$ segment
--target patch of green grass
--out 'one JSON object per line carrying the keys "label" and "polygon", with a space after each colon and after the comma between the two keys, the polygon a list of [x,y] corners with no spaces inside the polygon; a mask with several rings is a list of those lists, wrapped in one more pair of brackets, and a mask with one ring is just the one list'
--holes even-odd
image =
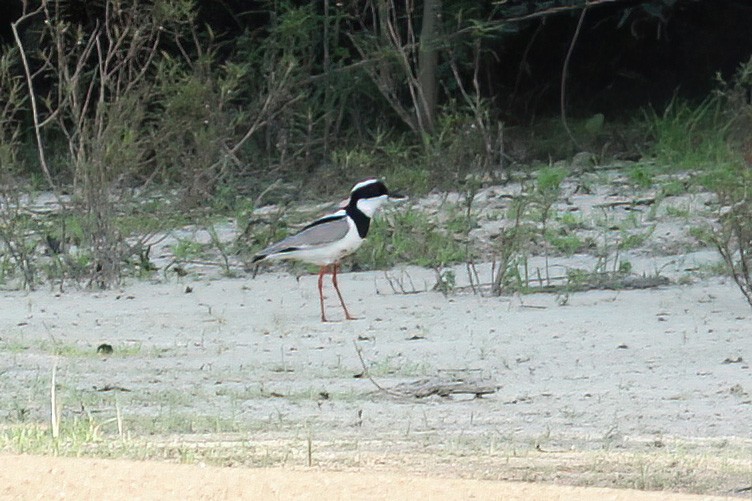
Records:
{"label": "patch of green grass", "polygon": [[557,221],[568,229],[571,230],[583,229],[587,226],[581,214],[577,214],[570,212],[562,212],[557,217]]}
{"label": "patch of green grass", "polygon": [[[122,422],[125,436],[119,437],[117,419],[112,411],[113,417],[105,418],[83,417],[76,416],[62,420],[59,438],[55,439],[47,426],[35,423],[26,423],[6,426],[0,429],[0,451],[7,451],[24,454],[44,454],[70,456],[123,457],[127,458],[160,457],[159,451],[153,450],[146,444],[130,438],[134,434],[140,436],[148,436],[156,434],[181,434],[228,433],[244,431],[250,429],[243,421],[232,418],[222,418],[214,416],[199,416],[189,413],[182,414],[177,413],[166,416],[145,416],[123,417]],[[260,429],[262,425],[257,422],[253,429]]]}
{"label": "patch of green grass", "polygon": [[396,166],[387,169],[384,175],[385,181],[392,190],[401,193],[408,193],[412,196],[427,194],[431,189],[431,174],[428,169],[420,167],[405,168],[400,166]]}
{"label": "patch of green grass", "polygon": [[672,179],[661,183],[660,188],[661,194],[665,197],[679,196],[688,193],[689,183],[676,179]]}
{"label": "patch of green grass", "polygon": [[547,241],[559,252],[567,256],[570,256],[588,246],[587,243],[574,234],[555,234],[550,231],[547,237]]}
{"label": "patch of green grass", "polygon": [[207,415],[198,415],[187,410],[182,412],[168,411],[156,416],[138,416],[126,417],[124,420],[125,428],[140,435],[149,434],[218,433],[238,432],[247,428],[245,423],[238,419]]}
{"label": "patch of green grass", "polygon": [[57,439],[53,438],[49,429],[45,426],[30,423],[17,425],[12,425],[0,430],[0,450],[8,450],[18,453],[49,454],[79,454],[86,450],[90,444],[94,443],[99,439],[100,425],[92,419],[75,417],[62,421],[60,429],[60,435]]}
{"label": "patch of green grass", "polygon": [[[18,336],[6,337],[0,341],[0,351],[8,353],[21,353],[29,351],[40,352],[57,356],[74,358],[79,357],[92,357],[99,356],[96,345],[66,342],[52,339],[31,340],[27,340],[22,336]],[[113,353],[108,355],[110,357],[127,357],[141,355],[141,343],[128,343],[130,344],[115,345]]]}
{"label": "patch of green grass", "polygon": [[336,168],[332,170],[333,174],[343,174],[349,178],[361,178],[375,175],[383,178],[389,187],[396,192],[409,194],[413,196],[428,193],[434,186],[432,172],[428,165],[422,148],[415,144],[408,143],[404,137],[395,138],[382,131],[374,131],[373,136],[373,141],[368,147],[362,146],[343,147],[332,152],[331,159]]}
{"label": "patch of green grass", "polygon": [[187,260],[207,257],[207,246],[197,242],[185,239],[180,239],[172,248],[173,255],[177,261]]}
{"label": "patch of green grass", "polygon": [[170,201],[160,198],[154,198],[133,208],[125,213],[117,217],[115,222],[121,234],[126,235],[146,235],[181,227],[191,223],[191,219],[187,213],[170,206]]}
{"label": "patch of green grass", "polygon": [[655,228],[653,225],[648,231],[642,232],[637,232],[629,233],[625,231],[622,231],[621,239],[619,245],[619,250],[628,250],[637,248],[643,245],[652,234]]}
{"label": "patch of green grass", "polygon": [[665,210],[667,216],[671,217],[680,218],[688,218],[690,215],[690,211],[688,206],[683,207],[673,206],[666,206]]}
{"label": "patch of green grass", "polygon": [[81,345],[74,343],[66,343],[50,340],[40,341],[37,347],[40,351],[62,357],[79,357],[92,356],[96,355],[96,347]]}
{"label": "patch of green grass", "polygon": [[578,288],[589,282],[591,276],[591,272],[583,269],[577,268],[571,268],[567,270],[567,287],[571,287]]}
{"label": "patch of green grass", "polygon": [[544,167],[537,172],[535,190],[535,194],[542,199],[541,203],[549,202],[552,203],[560,196],[561,184],[568,175],[568,171],[561,167]]}
{"label": "patch of green grass", "polygon": [[645,122],[653,140],[649,152],[663,168],[701,169],[726,164],[735,157],[727,141],[728,131],[731,123],[724,112],[722,100],[714,95],[698,103],[693,103],[676,97],[671,101],[663,112],[659,113],[652,109],[645,112]]}
{"label": "patch of green grass", "polygon": [[721,258],[715,262],[699,264],[695,269],[691,270],[692,275],[701,278],[724,276],[730,276],[730,271],[726,263]]}
{"label": "patch of green grass", "polygon": [[476,218],[472,215],[469,215],[464,211],[455,210],[450,215],[442,225],[447,232],[454,235],[466,235],[469,231],[477,226]]}
{"label": "patch of green grass", "polygon": [[707,246],[714,246],[714,235],[711,227],[707,226],[694,226],[689,229],[688,233],[694,238],[702,245]]}
{"label": "patch of green grass", "polygon": [[15,354],[24,352],[30,350],[30,344],[23,339],[23,337],[18,338],[14,337],[9,338],[6,334],[0,341],[0,351],[6,353]]}
{"label": "patch of green grass", "polygon": [[409,209],[404,211],[394,212],[374,224],[359,255],[361,262],[371,269],[388,268],[400,263],[412,264],[425,267],[437,267],[449,264],[467,261],[470,257],[466,242],[458,240],[455,234],[450,234],[446,227],[466,231],[467,219],[453,221],[449,220],[446,225],[439,225],[420,210]]}
{"label": "patch of green grass", "polygon": [[646,189],[652,187],[655,181],[655,173],[652,171],[656,168],[653,166],[642,164],[637,164],[629,169],[628,173],[628,177],[631,183],[636,187]]}

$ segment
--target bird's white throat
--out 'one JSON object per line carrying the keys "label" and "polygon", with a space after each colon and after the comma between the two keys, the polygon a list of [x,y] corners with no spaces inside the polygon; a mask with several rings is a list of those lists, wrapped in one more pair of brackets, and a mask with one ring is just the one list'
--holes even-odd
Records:
{"label": "bird's white throat", "polygon": [[382,195],[377,197],[360,199],[356,203],[357,208],[365,215],[370,218],[373,217],[374,214],[388,198],[388,195]]}

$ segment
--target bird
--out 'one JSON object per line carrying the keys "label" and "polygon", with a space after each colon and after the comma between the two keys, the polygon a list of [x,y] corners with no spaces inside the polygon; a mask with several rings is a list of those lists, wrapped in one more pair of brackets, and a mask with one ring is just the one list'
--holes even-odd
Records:
{"label": "bird", "polygon": [[319,266],[318,285],[322,322],[327,322],[324,305],[323,282],[326,273],[331,273],[333,285],[343,309],[347,320],[356,320],[348,311],[338,285],[337,276],[342,258],[353,253],[361,246],[368,234],[371,219],[380,207],[389,199],[403,199],[401,195],[391,194],[382,180],[373,178],[356,183],[352,189],[349,196],[336,212],[326,215],[312,222],[296,233],[259,251],[252,259],[252,264],[264,261],[295,260]]}

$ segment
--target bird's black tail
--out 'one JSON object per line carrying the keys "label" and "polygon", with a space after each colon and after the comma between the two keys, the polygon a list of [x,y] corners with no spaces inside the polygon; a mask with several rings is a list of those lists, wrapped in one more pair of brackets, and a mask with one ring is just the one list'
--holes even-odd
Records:
{"label": "bird's black tail", "polygon": [[265,255],[258,254],[254,256],[252,260],[252,263],[256,263],[266,258],[266,255]]}

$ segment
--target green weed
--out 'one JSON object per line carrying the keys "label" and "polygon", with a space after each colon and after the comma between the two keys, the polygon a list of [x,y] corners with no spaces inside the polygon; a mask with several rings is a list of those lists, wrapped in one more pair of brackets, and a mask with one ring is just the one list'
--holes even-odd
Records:
{"label": "green weed", "polygon": [[639,164],[632,167],[628,172],[628,176],[631,183],[636,186],[643,189],[650,188],[655,183],[654,171],[654,167],[645,165]]}
{"label": "green weed", "polygon": [[665,197],[679,196],[687,193],[691,183],[676,179],[672,179],[665,182],[661,183],[660,188],[661,194]]}
{"label": "green weed", "polygon": [[207,257],[206,246],[195,241],[184,239],[179,239],[177,243],[172,248],[172,252],[175,259],[179,261],[183,261]]}
{"label": "green weed", "polygon": [[665,212],[667,216],[671,217],[680,218],[688,218],[690,215],[690,210],[687,206],[683,207],[673,206],[666,206]]}
{"label": "green weed", "polygon": [[711,96],[696,104],[675,97],[661,114],[652,109],[645,111],[645,122],[654,142],[648,153],[655,158],[662,168],[701,169],[728,163],[734,156],[727,142],[728,131],[732,123],[724,112],[722,100],[715,96]]}
{"label": "green weed", "polygon": [[622,231],[621,239],[618,248],[621,250],[628,250],[640,247],[650,238],[656,226],[652,226],[648,231],[642,232],[634,232],[630,233],[625,231]]}
{"label": "green weed", "polygon": [[[405,211],[394,212],[374,225],[359,255],[362,263],[371,269],[387,268],[399,263],[404,263],[427,267],[440,267],[452,263],[465,262],[471,258],[466,242],[460,240],[453,234],[449,234],[446,228],[433,221],[424,213],[418,210],[410,209]],[[463,215],[454,220],[450,219],[447,225],[451,228],[465,230],[470,222]]]}
{"label": "green weed", "polygon": [[[33,341],[27,341],[21,336],[19,337],[7,338],[0,341],[0,350],[7,353],[21,353],[30,351],[71,358],[84,357],[95,357],[100,355],[97,351],[97,346],[87,344],[63,342],[53,339],[45,339]],[[130,357],[142,354],[141,343],[127,343],[129,344],[114,345],[112,354],[107,355],[111,357]]]}
{"label": "green weed", "polygon": [[583,229],[587,226],[581,215],[570,212],[563,212],[557,216],[557,221],[568,229],[571,230]]}
{"label": "green weed", "polygon": [[567,256],[570,256],[582,250],[589,245],[575,234],[556,234],[550,231],[547,235],[547,240],[558,252]]}

